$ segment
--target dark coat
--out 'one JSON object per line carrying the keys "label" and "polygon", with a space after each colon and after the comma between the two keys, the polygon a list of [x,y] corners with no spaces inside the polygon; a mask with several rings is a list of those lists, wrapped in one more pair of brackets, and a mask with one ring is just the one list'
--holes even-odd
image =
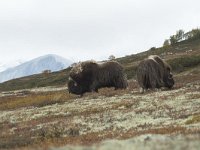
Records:
{"label": "dark coat", "polygon": [[112,61],[102,63],[98,63],[94,61],[87,61],[76,64],[73,68],[72,68],[69,75],[70,79],[69,78],[68,86],[69,92],[76,94],[81,95],[86,92],[90,92],[94,91],[98,92],[98,89],[104,87],[115,87],[115,89],[123,89],[127,88],[128,84],[127,83],[127,79],[125,73],[123,72],[123,68],[118,62]]}
{"label": "dark coat", "polygon": [[174,80],[171,73],[171,67],[163,60],[158,56],[156,55],[151,55],[146,59],[140,62],[139,66],[138,64],[137,75],[137,80],[141,88],[144,90],[152,88],[152,89],[157,88],[166,87],[170,88],[173,87],[174,83]]}

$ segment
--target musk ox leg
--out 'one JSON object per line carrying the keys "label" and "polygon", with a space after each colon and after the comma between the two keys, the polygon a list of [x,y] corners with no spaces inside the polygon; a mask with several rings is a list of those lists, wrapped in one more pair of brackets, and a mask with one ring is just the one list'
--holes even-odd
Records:
{"label": "musk ox leg", "polygon": [[117,89],[124,90],[128,87],[123,87],[125,86],[121,87],[114,87],[114,90],[119,90]]}
{"label": "musk ox leg", "polygon": [[97,92],[98,93],[97,83],[95,81],[91,84],[90,88],[90,92]]}
{"label": "musk ox leg", "polygon": [[148,90],[144,88],[140,88],[140,90],[139,90],[142,95],[144,93]]}
{"label": "musk ox leg", "polygon": [[120,89],[126,89],[128,87],[128,83],[126,77],[124,75],[119,76],[121,77],[122,76],[122,78],[117,79],[114,83],[115,90]]}
{"label": "musk ox leg", "polygon": [[98,89],[92,89],[91,92],[95,92],[98,93]]}
{"label": "musk ox leg", "polygon": [[162,91],[161,88],[155,88],[154,91],[158,92]]}
{"label": "musk ox leg", "polygon": [[144,93],[144,88],[140,88],[139,92],[140,90],[140,93]]}
{"label": "musk ox leg", "polygon": [[114,87],[114,90],[122,89],[121,88],[117,87]]}

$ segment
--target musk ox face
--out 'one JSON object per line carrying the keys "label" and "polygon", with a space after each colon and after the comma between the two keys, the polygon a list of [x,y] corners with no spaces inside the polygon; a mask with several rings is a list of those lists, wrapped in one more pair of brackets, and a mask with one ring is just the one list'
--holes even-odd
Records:
{"label": "musk ox face", "polygon": [[173,87],[174,83],[173,75],[172,75],[170,66],[158,56],[157,55],[154,55],[150,56],[141,62],[138,66],[137,73],[137,79],[140,86],[143,90],[145,89],[166,87],[171,88]]}
{"label": "musk ox face", "polygon": [[172,88],[175,82],[174,81],[173,76],[171,72],[171,70],[168,66],[166,69],[165,75],[164,73],[163,81],[165,85],[165,87]]}
{"label": "musk ox face", "polygon": [[69,77],[68,86],[69,93],[74,93],[75,94],[80,95],[84,92],[81,91],[83,91],[81,86],[79,85],[73,80]]}
{"label": "musk ox face", "polygon": [[127,87],[127,83],[126,76],[123,72],[123,68],[122,67],[119,63],[115,62],[107,62],[99,64],[93,61],[87,61],[85,62],[79,63],[72,68],[69,75],[68,88],[69,92],[74,94],[81,95],[86,92],[91,92],[93,91],[98,92],[98,89],[104,87],[115,87],[115,89],[121,88],[125,88]]}
{"label": "musk ox face", "polygon": [[89,92],[89,88],[88,87],[83,85],[83,84],[77,82],[70,77],[69,76],[68,83],[68,89],[69,93],[72,93],[77,95],[81,95],[86,92]]}

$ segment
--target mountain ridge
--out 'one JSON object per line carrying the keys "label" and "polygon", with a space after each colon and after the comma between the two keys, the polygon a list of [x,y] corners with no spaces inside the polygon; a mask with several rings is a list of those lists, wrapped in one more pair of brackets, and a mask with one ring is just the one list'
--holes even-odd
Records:
{"label": "mountain ridge", "polygon": [[27,61],[17,66],[10,68],[9,68],[2,72],[0,72],[0,82],[3,82],[21,77],[23,77],[35,74],[41,73],[45,70],[49,70],[52,72],[61,70],[66,68],[72,64],[72,61],[68,59],[66,59],[60,56],[53,54],[47,54],[33,59],[29,61]]}

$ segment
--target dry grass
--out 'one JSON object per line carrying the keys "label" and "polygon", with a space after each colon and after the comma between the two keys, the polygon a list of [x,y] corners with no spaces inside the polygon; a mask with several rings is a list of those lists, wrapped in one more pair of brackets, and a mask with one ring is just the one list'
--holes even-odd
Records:
{"label": "dry grass", "polygon": [[200,121],[200,115],[194,115],[191,119],[187,120],[186,122],[187,126],[188,124],[192,124],[199,123]]}
{"label": "dry grass", "polygon": [[85,92],[84,97],[88,97],[92,99],[95,99],[99,97],[100,96],[110,97],[115,96],[119,96],[130,93],[139,94],[139,87],[136,80],[129,80],[128,83],[128,88],[124,90],[122,89],[114,90],[114,88],[103,88],[99,89],[98,93],[92,92],[94,93],[86,93]]}
{"label": "dry grass", "polygon": [[0,110],[11,110],[23,107],[41,107],[46,105],[50,105],[52,104],[65,102],[65,101],[76,98],[77,96],[70,94],[69,94],[65,91],[57,91],[55,92],[48,92],[32,93],[34,92],[27,94],[29,95],[17,96],[10,96],[0,97]]}
{"label": "dry grass", "polygon": [[[40,107],[57,103],[61,103],[75,98],[79,98],[80,97],[72,94],[70,94],[66,91],[62,91],[42,92],[36,93],[28,91],[26,91],[22,93],[21,92],[16,95],[12,95],[12,93],[11,92],[11,96],[0,97],[0,110],[11,110],[23,107]],[[139,87],[136,80],[130,80],[128,89],[124,90],[114,90],[114,88],[104,88],[100,89],[98,93],[85,93],[83,97],[87,97],[91,99],[95,99],[99,97],[100,96],[110,97],[115,96],[122,96],[122,95],[130,93],[135,95],[140,94],[139,91]],[[192,83],[198,81],[200,81],[199,75],[193,74],[195,75],[184,75],[180,77],[180,76],[175,77],[176,84],[174,88],[174,89],[178,89],[183,87],[188,83]],[[193,96],[197,98],[200,96],[198,95]]]}

